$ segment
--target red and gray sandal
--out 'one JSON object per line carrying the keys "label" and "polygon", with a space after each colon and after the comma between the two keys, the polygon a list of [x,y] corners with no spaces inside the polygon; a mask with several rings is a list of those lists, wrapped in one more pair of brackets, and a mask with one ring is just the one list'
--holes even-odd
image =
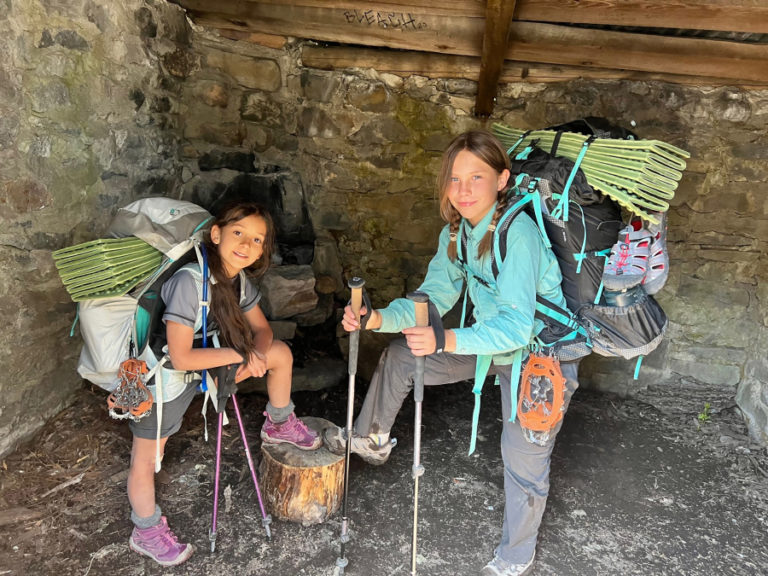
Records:
{"label": "red and gray sandal", "polygon": [[617,291],[625,290],[641,284],[645,280],[649,265],[650,251],[652,240],[651,234],[643,227],[641,220],[633,220],[629,225],[620,231],[618,242],[612,247],[610,255],[603,272],[603,282],[606,290]]}
{"label": "red and gray sandal", "polygon": [[655,224],[647,223],[646,228],[651,235],[650,254],[646,276],[643,282],[643,287],[647,294],[651,295],[655,294],[661,290],[666,282],[669,274],[669,257],[666,244],[667,230],[667,217],[666,213],[657,213],[660,224]]}

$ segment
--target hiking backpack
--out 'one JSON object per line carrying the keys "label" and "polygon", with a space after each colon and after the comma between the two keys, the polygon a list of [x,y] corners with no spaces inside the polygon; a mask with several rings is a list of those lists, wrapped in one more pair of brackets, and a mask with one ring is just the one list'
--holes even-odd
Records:
{"label": "hiking backpack", "polygon": [[156,401],[161,402],[184,383],[185,373],[163,367],[164,362],[161,351],[150,346],[150,337],[161,323],[163,307],[159,294],[163,283],[186,264],[201,287],[206,285],[202,282],[204,264],[200,248],[203,232],[212,217],[206,210],[192,203],[165,198],[145,198],[119,209],[108,230],[109,235],[115,238],[135,237],[163,253],[160,264],[137,286],[126,294],[85,299],[78,302],[78,317],[83,344],[77,368],[82,377],[112,393],[118,385],[120,365],[127,359],[134,357],[145,362],[150,372],[144,377],[148,383],[159,369],[166,386]]}
{"label": "hiking backpack", "polygon": [[[157,421],[155,472],[159,471],[161,463],[160,446],[163,404],[174,399],[191,384],[198,383],[198,389],[205,393],[202,412],[205,419],[209,398],[225,425],[229,422],[223,410],[235,373],[233,368],[215,369],[224,385],[217,387],[214,378],[206,378],[208,370],[193,372],[175,370],[170,363],[162,318],[165,307],[161,297],[162,285],[181,269],[188,270],[195,282],[200,303],[194,329],[195,347],[218,346],[218,332],[209,325],[207,316],[210,280],[203,236],[212,219],[208,211],[192,203],[165,198],[145,198],[120,209],[108,230],[113,239],[93,241],[55,252],[53,256],[63,282],[78,305],[76,324],[79,320],[83,343],[77,369],[81,376],[111,393],[107,401],[112,417],[141,419],[156,405]],[[246,275],[240,270],[240,303],[246,298]],[[137,250],[141,252],[140,258],[131,253]],[[151,251],[158,252],[156,260]]]}
{"label": "hiking backpack", "polygon": [[[605,291],[602,280],[605,264],[623,226],[621,210],[617,202],[592,188],[579,167],[580,157],[574,162],[541,149],[534,144],[516,152],[516,145],[508,149],[514,183],[510,192],[510,206],[500,218],[495,229],[491,252],[493,276],[495,280],[506,256],[506,241],[508,228],[521,212],[526,212],[537,224],[545,242],[553,251],[558,261],[562,276],[562,288],[567,304],[567,311],[538,296],[535,316],[544,322],[545,328],[536,338],[538,345],[552,349],[560,359],[566,361],[579,359],[593,351],[601,355],[638,359],[635,378],[643,357],[655,349],[662,339],[667,325],[667,318],[659,304],[639,286],[622,293]],[[582,121],[576,126],[582,129],[591,129],[589,123]],[[619,135],[616,131],[609,133],[609,126],[604,126],[601,133]],[[584,143],[584,153],[594,138],[595,134]],[[465,252],[466,238],[463,232],[461,252]],[[556,138],[552,150],[556,153],[557,143]]]}

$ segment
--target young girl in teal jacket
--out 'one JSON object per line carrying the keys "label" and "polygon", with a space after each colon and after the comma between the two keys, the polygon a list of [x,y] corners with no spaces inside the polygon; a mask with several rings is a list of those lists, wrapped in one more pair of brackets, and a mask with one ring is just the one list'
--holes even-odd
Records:
{"label": "young girl in teal jacket", "polygon": [[[457,136],[444,153],[438,183],[441,215],[447,223],[440,235],[438,249],[430,264],[420,291],[427,293],[442,317],[462,298],[464,283],[473,306],[473,318],[458,329],[445,329],[443,350],[437,350],[437,339],[433,327],[415,327],[414,303],[406,298],[396,299],[383,309],[368,311],[363,307],[361,313],[368,318],[364,328],[384,332],[401,332],[406,338],[394,340],[383,353],[354,426],[351,451],[373,465],[384,464],[395,444],[389,434],[399,409],[412,388],[416,356],[425,356],[424,385],[429,386],[474,379],[478,388],[488,374],[497,376],[501,388],[503,424],[501,447],[504,464],[505,507],[501,538],[492,560],[481,571],[482,576],[518,576],[528,573],[533,564],[537,536],[549,489],[550,457],[562,420],[546,435],[533,435],[523,430],[513,412],[517,413],[517,397],[512,398],[512,389],[517,390],[516,360],[527,355],[527,349],[545,325],[534,316],[537,295],[566,310],[566,303],[561,290],[561,274],[555,255],[545,245],[537,225],[524,212],[517,216],[507,230],[507,254],[494,280],[490,254],[494,230],[512,201],[508,196],[510,180],[509,159],[499,141],[489,132],[476,130]],[[343,428],[333,427],[325,430],[325,443],[332,451],[343,454],[347,445]],[[577,385],[577,363],[560,364],[565,381],[565,409]],[[347,332],[359,329],[361,325],[348,305],[341,323]]]}

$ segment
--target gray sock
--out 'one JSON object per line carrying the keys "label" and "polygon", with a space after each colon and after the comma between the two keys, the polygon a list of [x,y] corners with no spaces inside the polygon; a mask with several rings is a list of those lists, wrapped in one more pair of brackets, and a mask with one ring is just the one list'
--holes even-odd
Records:
{"label": "gray sock", "polygon": [[280,408],[275,408],[269,401],[267,404],[266,411],[273,423],[280,423],[285,422],[294,411],[295,407],[294,403],[291,400],[287,406]]}
{"label": "gray sock", "polygon": [[135,526],[140,529],[145,529],[150,528],[159,524],[161,520],[162,513],[160,507],[156,504],[154,514],[150,516],[145,518],[137,516],[133,510],[131,512],[131,519]]}

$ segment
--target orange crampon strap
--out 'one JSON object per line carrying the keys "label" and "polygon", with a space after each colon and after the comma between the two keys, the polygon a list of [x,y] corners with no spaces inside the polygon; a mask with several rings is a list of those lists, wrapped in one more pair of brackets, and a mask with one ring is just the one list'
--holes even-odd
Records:
{"label": "orange crampon strap", "polygon": [[562,374],[558,360],[553,356],[544,356],[531,353],[521,376],[517,414],[522,428],[537,432],[545,432],[553,429],[558,422],[563,418],[564,410],[565,379]]}
{"label": "orange crampon strap", "polygon": [[120,419],[130,418],[137,421],[149,413],[153,404],[153,396],[144,383],[146,373],[148,372],[146,362],[134,358],[130,358],[121,363],[118,375],[119,383],[115,391],[106,399],[110,414],[113,418]]}

